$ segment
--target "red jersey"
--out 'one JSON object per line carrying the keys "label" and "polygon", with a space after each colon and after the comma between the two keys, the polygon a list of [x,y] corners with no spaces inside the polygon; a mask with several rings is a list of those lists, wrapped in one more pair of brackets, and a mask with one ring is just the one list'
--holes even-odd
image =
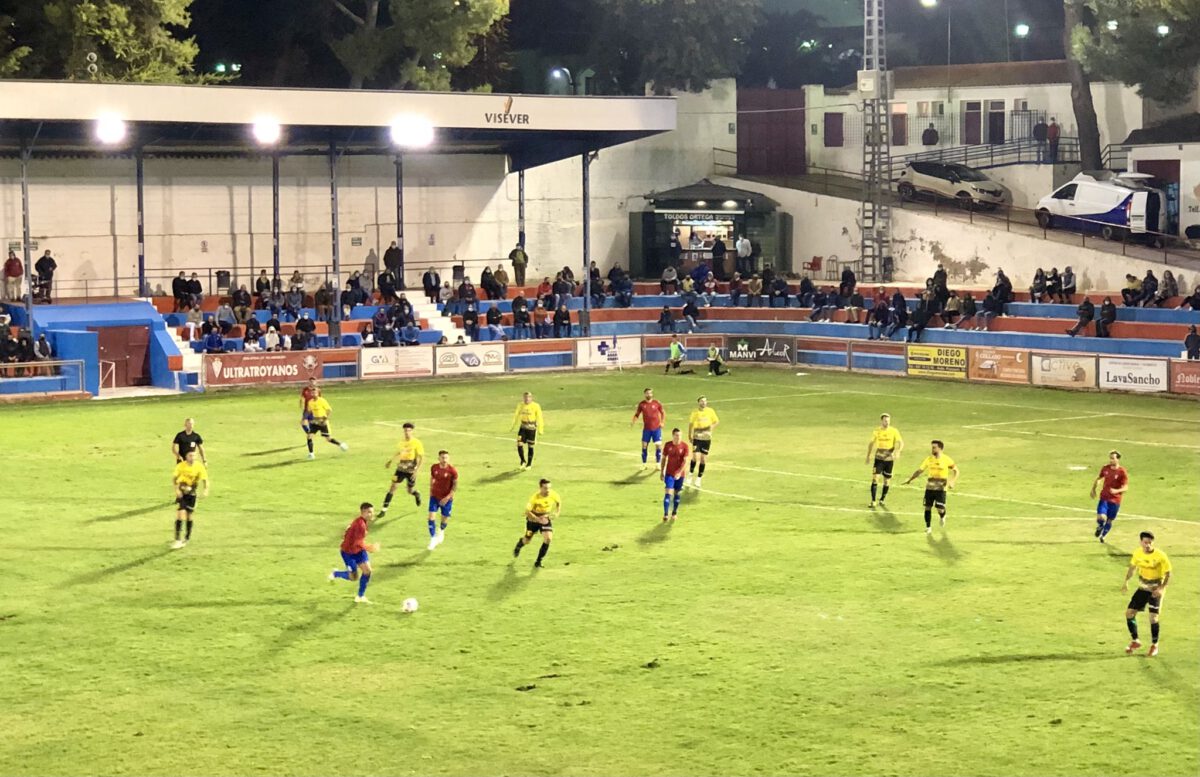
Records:
{"label": "red jersey", "polygon": [[690,454],[690,448],[687,442],[681,441],[677,443],[673,441],[668,441],[663,449],[663,456],[665,463],[665,474],[673,476],[683,472],[686,463]]}
{"label": "red jersey", "polygon": [[1113,489],[1124,488],[1128,483],[1128,475],[1126,470],[1119,466],[1106,465],[1101,469],[1098,477],[1105,481],[1101,491],[1100,499],[1120,505],[1123,493],[1113,493]]}
{"label": "red jersey", "polygon": [[357,553],[363,550],[367,531],[367,523],[365,519],[360,516],[355,518],[345,531],[341,547],[341,551],[349,553]]}
{"label": "red jersey", "polygon": [[436,462],[430,469],[430,496],[435,499],[440,500],[448,497],[454,490],[458,476],[456,469],[450,465],[444,466]]}
{"label": "red jersey", "polygon": [[301,392],[302,402],[302,408],[306,409],[308,406],[308,402],[317,397],[317,389],[306,385]]}
{"label": "red jersey", "polygon": [[664,415],[664,409],[661,403],[657,400],[652,399],[648,401],[644,400],[639,403],[635,412],[634,418],[641,416],[643,420],[645,430],[656,430],[661,428]]}

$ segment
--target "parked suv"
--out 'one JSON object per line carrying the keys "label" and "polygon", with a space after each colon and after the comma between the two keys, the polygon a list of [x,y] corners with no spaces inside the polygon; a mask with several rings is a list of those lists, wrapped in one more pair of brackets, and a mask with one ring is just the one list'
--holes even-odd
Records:
{"label": "parked suv", "polygon": [[1003,185],[992,180],[979,171],[961,164],[932,161],[915,161],[909,163],[901,173],[896,182],[898,195],[904,200],[911,201],[923,194],[938,198],[952,199],[964,208],[982,207],[992,209],[1010,203],[1012,199],[1010,191]]}

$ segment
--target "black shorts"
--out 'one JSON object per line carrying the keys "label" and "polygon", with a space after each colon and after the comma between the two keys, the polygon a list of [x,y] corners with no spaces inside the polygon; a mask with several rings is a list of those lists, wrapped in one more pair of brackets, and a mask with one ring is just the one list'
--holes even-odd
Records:
{"label": "black shorts", "polygon": [[196,509],[197,494],[194,492],[186,493],[176,499],[177,505],[179,510],[184,510],[190,513]]}
{"label": "black shorts", "polygon": [[521,443],[530,444],[534,444],[536,440],[537,430],[533,428],[520,427],[518,431],[518,441]]}
{"label": "black shorts", "polygon": [[401,468],[397,468],[394,473],[393,479],[396,484],[405,483],[409,486],[415,486],[416,482],[416,470],[405,470]]}
{"label": "black shorts", "polygon": [[923,505],[927,508],[937,506],[944,509],[946,505],[946,491],[941,489],[936,490],[927,488],[925,492]]}
{"label": "black shorts", "polygon": [[553,530],[552,521],[544,524],[526,519],[526,532],[530,534]]}
{"label": "black shorts", "polygon": [[697,453],[706,455],[709,454],[711,445],[711,439],[693,439],[692,441],[693,453]]}
{"label": "black shorts", "polygon": [[326,420],[309,419],[308,424],[308,432],[311,434],[321,434],[327,436],[329,435],[328,421]]}
{"label": "black shorts", "polygon": [[1128,605],[1128,609],[1139,611],[1147,608],[1151,614],[1159,614],[1161,599],[1153,597],[1150,591],[1139,587],[1133,594]]}
{"label": "black shorts", "polygon": [[874,473],[877,474],[882,475],[886,478],[891,478],[893,472],[894,460],[885,460],[877,458],[874,461]]}

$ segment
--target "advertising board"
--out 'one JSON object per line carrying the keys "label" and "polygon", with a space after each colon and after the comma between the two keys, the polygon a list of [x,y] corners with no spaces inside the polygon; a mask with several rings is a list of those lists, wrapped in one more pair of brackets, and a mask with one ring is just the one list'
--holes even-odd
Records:
{"label": "advertising board", "polygon": [[503,373],[506,368],[506,345],[502,342],[489,342],[487,343],[475,343],[459,346],[437,346],[435,350],[435,371],[437,375],[462,375],[492,373]]}
{"label": "advertising board", "polygon": [[413,347],[363,348],[359,354],[360,376],[364,378],[383,378],[432,376],[434,372],[434,350],[432,346],[411,346]]}
{"label": "advertising board", "polygon": [[321,378],[323,370],[321,351],[234,353],[204,356],[204,385],[209,386],[221,386],[303,382],[312,377]]}
{"label": "advertising board", "polygon": [[1168,361],[1160,359],[1144,359],[1099,357],[1098,382],[1101,389],[1149,393],[1167,391],[1169,386],[1168,373]]}
{"label": "advertising board", "polygon": [[959,346],[943,346],[909,345],[907,349],[907,375],[914,376],[948,378],[966,380],[968,367],[967,348]]}
{"label": "advertising board", "polygon": [[625,337],[598,337],[576,339],[576,366],[580,368],[630,366],[638,366],[642,364],[642,355],[641,338],[634,336]]}
{"label": "advertising board", "polygon": [[791,337],[766,337],[747,336],[743,337],[726,337],[726,357],[728,362],[792,364],[794,356],[794,343]]}
{"label": "advertising board", "polygon": [[1031,378],[1034,385],[1079,389],[1096,388],[1096,376],[1097,360],[1096,356],[1031,353]]}
{"label": "advertising board", "polygon": [[1025,384],[1030,383],[1030,357],[1027,351],[1012,349],[977,347],[971,347],[969,355],[968,378],[973,381]]}
{"label": "advertising board", "polygon": [[1170,369],[1170,391],[1176,393],[1200,395],[1200,362],[1194,361],[1172,361]]}

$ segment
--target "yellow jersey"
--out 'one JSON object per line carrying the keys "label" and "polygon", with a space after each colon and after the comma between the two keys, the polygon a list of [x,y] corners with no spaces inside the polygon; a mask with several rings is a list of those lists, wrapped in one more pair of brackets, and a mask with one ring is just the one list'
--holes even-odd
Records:
{"label": "yellow jersey", "polygon": [[1168,558],[1164,552],[1156,548],[1148,553],[1139,547],[1131,556],[1130,565],[1136,567],[1139,578],[1143,583],[1159,583],[1171,570],[1171,565]]}
{"label": "yellow jersey", "polygon": [[944,488],[949,478],[950,471],[956,466],[954,461],[948,455],[942,454],[936,457],[932,455],[927,456],[920,465],[920,469],[924,471],[928,479],[927,487],[935,489]]}
{"label": "yellow jersey", "polygon": [[697,408],[691,412],[688,423],[692,439],[706,440],[711,439],[713,426],[718,423],[719,419],[715,411],[710,407],[706,407],[702,409]]}
{"label": "yellow jersey", "polygon": [[307,411],[316,419],[324,419],[328,418],[332,408],[325,398],[320,396],[308,401],[307,406]]}
{"label": "yellow jersey", "polygon": [[875,448],[875,459],[887,461],[893,459],[897,444],[902,442],[901,434],[896,427],[890,426],[886,428],[880,427],[873,430],[873,441]]}
{"label": "yellow jersey", "polygon": [[561,500],[558,494],[554,490],[550,490],[548,494],[544,496],[538,491],[530,498],[526,510],[537,516],[542,517],[548,516],[561,510]]}
{"label": "yellow jersey", "polygon": [[420,440],[414,437],[408,440],[401,440],[397,445],[397,452],[394,458],[396,458],[400,467],[407,470],[415,469],[417,460],[425,457],[425,450]]}
{"label": "yellow jersey", "polygon": [[537,402],[529,402],[531,403],[520,402],[517,406],[514,416],[514,424],[519,424],[521,428],[530,429],[535,429],[539,432],[543,431],[544,421],[542,410],[540,406]]}
{"label": "yellow jersey", "polygon": [[194,489],[200,481],[208,481],[208,474],[205,465],[201,463],[190,464],[185,460],[176,465],[173,472],[173,480],[179,486]]}

